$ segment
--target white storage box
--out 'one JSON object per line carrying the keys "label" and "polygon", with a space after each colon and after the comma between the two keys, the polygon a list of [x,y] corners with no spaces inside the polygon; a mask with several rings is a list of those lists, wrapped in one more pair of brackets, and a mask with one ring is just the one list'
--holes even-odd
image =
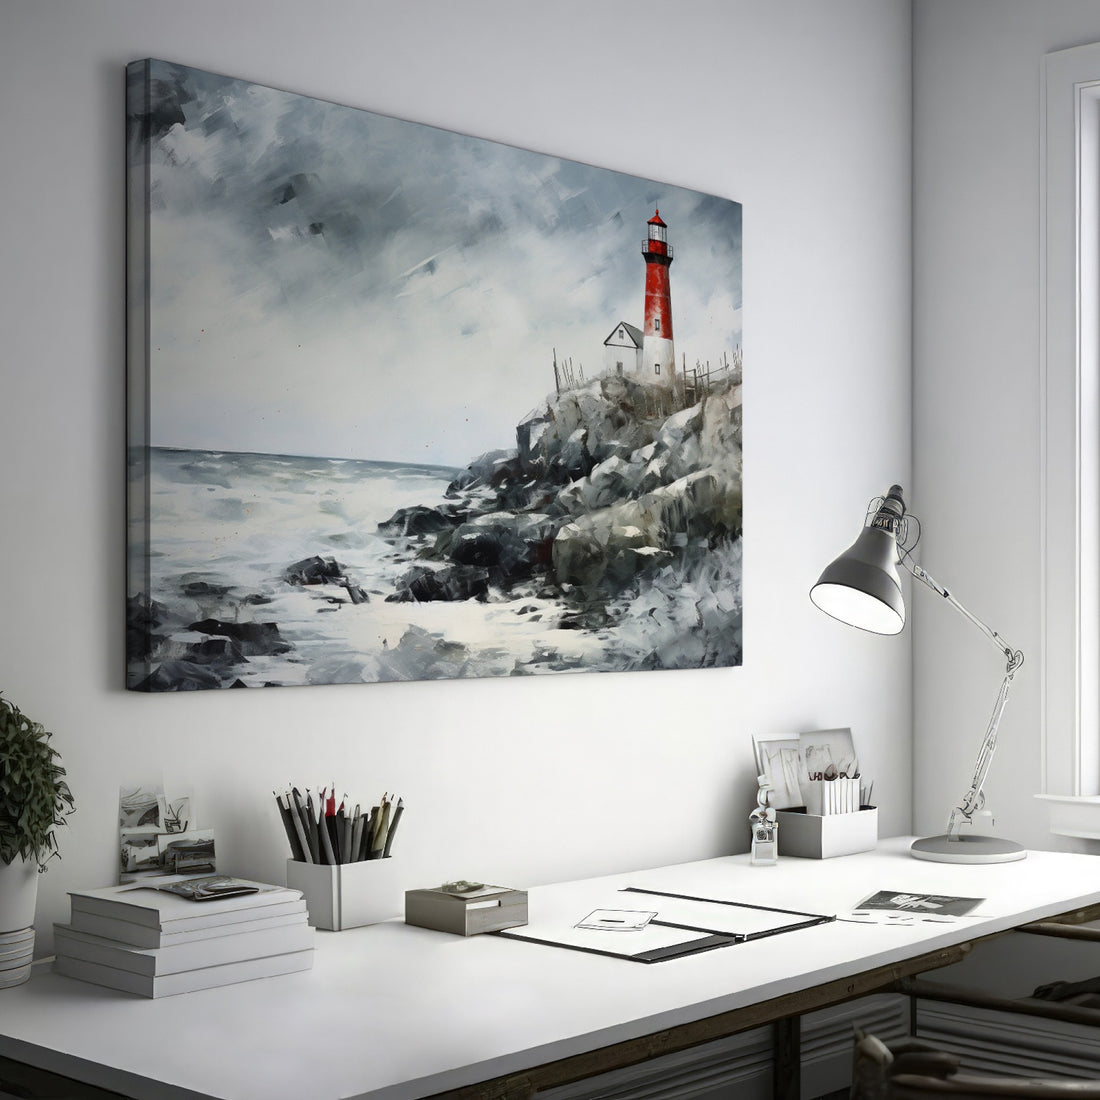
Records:
{"label": "white storage box", "polygon": [[401,864],[391,857],[332,866],[305,863],[292,860],[287,860],[287,887],[302,891],[307,904],[310,925],[320,929],[341,930],[380,922],[403,914],[404,897],[401,878]]}
{"label": "white storage box", "polygon": [[792,856],[811,858],[827,858],[871,850],[877,846],[877,807],[865,807],[857,812],[819,816],[808,813],[803,809],[777,811],[779,857]]}

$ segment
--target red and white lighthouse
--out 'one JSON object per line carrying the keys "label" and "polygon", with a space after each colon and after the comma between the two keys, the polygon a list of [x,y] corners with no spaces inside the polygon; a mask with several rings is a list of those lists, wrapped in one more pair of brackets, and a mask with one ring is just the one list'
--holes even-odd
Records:
{"label": "red and white lighthouse", "polygon": [[675,359],[672,320],[669,269],[673,259],[673,250],[667,239],[667,226],[657,210],[648,223],[648,236],[642,243],[642,253],[646,264],[645,313],[641,370],[643,379],[671,386],[674,380]]}

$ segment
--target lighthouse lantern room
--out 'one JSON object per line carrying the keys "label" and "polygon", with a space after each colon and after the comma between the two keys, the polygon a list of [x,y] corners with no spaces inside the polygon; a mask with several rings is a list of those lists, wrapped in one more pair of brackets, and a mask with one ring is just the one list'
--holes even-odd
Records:
{"label": "lighthouse lantern room", "polygon": [[644,380],[672,386],[674,381],[675,354],[673,338],[669,271],[673,258],[673,250],[667,239],[667,226],[657,210],[648,223],[648,236],[642,243],[642,253],[646,264],[645,313],[641,375]]}

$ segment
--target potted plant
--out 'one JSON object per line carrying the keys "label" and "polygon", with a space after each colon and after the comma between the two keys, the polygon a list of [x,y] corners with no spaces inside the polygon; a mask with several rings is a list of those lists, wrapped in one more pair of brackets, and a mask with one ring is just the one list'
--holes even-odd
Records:
{"label": "potted plant", "polygon": [[51,732],[25,715],[12,703],[0,694],[0,935],[33,926],[37,889],[37,873],[45,870],[46,861],[58,853],[54,832],[74,809],[74,803],[58,753],[50,744]]}

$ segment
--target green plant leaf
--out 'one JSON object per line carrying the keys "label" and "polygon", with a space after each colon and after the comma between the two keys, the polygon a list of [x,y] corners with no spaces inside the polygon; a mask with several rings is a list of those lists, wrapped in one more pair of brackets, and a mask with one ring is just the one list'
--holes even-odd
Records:
{"label": "green plant leaf", "polygon": [[58,853],[54,829],[66,824],[66,819],[74,810],[74,799],[64,777],[66,773],[60,762],[60,754],[49,742],[51,735],[42,725],[28,718],[12,703],[0,694],[0,861],[10,863],[18,856],[35,859],[43,871],[45,860]]}

